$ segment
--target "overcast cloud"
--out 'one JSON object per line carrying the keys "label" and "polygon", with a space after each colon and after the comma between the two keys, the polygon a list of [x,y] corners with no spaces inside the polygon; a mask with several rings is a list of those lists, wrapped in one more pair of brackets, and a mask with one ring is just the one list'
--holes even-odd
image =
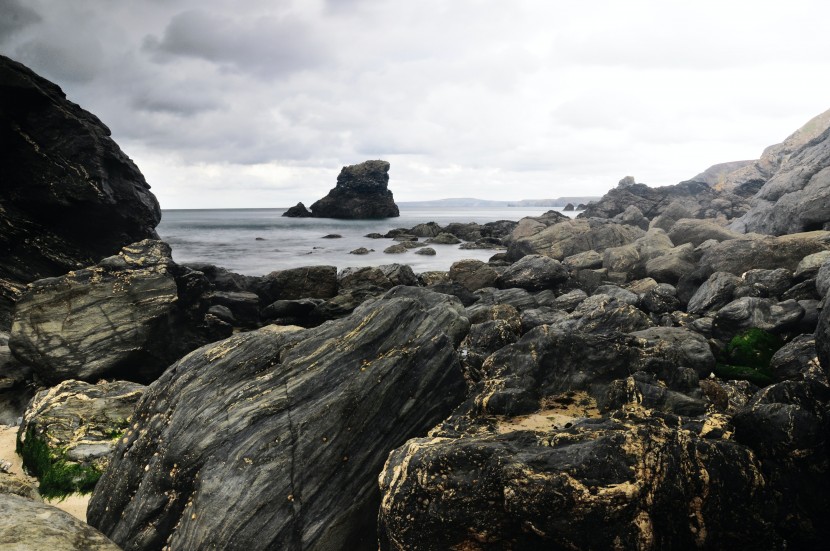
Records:
{"label": "overcast cloud", "polygon": [[62,86],[69,98],[100,117],[146,176],[164,208],[231,207],[276,207],[317,200],[333,186],[341,166],[377,158],[391,161],[390,186],[398,201],[470,196],[504,200],[604,193],[628,173],[650,185],[674,184],[716,163],[758,157],[765,146],[781,141],[804,122],[830,107],[830,59],[827,55],[826,21],[830,20],[830,4],[821,1],[753,2],[595,1],[578,2],[469,0],[403,2],[372,0],[148,0],[140,3],[99,0],[0,0],[0,51]]}

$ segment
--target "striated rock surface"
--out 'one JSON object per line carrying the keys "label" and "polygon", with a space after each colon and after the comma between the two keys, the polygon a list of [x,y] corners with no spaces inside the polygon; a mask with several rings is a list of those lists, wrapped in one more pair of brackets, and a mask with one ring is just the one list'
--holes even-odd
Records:
{"label": "striated rock surface", "polygon": [[9,58],[0,55],[0,208],[0,330],[10,326],[12,305],[19,299],[27,283],[89,265],[133,242],[148,238],[158,238],[155,229],[161,216],[158,204],[143,176],[135,165],[110,137],[110,130],[96,117],[68,100],[60,88]]}
{"label": "striated rock surface", "polygon": [[119,445],[110,466],[96,488],[88,510],[89,522],[129,550],[169,548],[175,550],[208,549],[376,549],[375,525],[378,507],[377,477],[390,450],[414,436],[420,435],[446,416],[463,397],[464,385],[452,341],[443,328],[465,326],[460,304],[450,297],[420,289],[404,288],[405,297],[390,296],[360,308],[350,317],[300,332],[285,332],[274,326],[239,335],[194,352],[170,368],[147,392],[136,410],[134,426]]}
{"label": "striated rock surface", "polygon": [[310,209],[314,217],[322,218],[369,219],[395,217],[399,216],[399,210],[388,187],[390,165],[387,161],[375,160],[344,167],[337,179],[337,184],[328,195],[312,204]]}
{"label": "striated rock surface", "polygon": [[548,225],[541,223],[520,225],[513,231],[507,252],[509,260],[515,261],[528,254],[537,254],[547,256],[560,261],[567,257],[588,251],[602,251],[610,247],[615,247],[627,244],[643,236],[645,232],[639,228],[601,219],[569,219]]}
{"label": "striated rock surface", "polygon": [[750,209],[746,214],[732,223],[731,228],[741,232],[754,232],[777,235],[823,229],[830,229],[827,225],[830,220],[830,109],[814,118],[780,144],[768,147],[758,161],[727,176],[728,185],[739,185],[745,182],[755,182],[761,185],[750,201]]}
{"label": "striated rock surface", "polygon": [[207,306],[201,299],[210,286],[202,274],[180,268],[172,262],[169,245],[159,241],[146,240],[126,247],[117,255],[105,259],[95,266],[75,271],[61,277],[40,280],[32,284],[16,306],[9,345],[16,358],[31,366],[44,381],[55,382],[68,379],[94,380],[105,375],[117,374],[120,378],[149,382],[175,360],[191,350],[217,338],[205,313]]}
{"label": "striated rock surface", "polygon": [[11,550],[42,551],[120,551],[121,549],[97,530],[67,513],[45,503],[15,495],[0,493],[0,548]]}

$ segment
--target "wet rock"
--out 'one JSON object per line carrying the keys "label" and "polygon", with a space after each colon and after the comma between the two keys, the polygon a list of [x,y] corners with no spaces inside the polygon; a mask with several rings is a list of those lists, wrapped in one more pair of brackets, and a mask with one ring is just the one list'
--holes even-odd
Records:
{"label": "wet rock", "polygon": [[826,380],[826,376],[822,370],[817,355],[815,336],[806,334],[799,336],[787,343],[774,354],[770,361],[769,370],[776,382],[787,380],[801,380],[808,377]]}
{"label": "wet rock", "polygon": [[397,254],[406,253],[409,249],[402,244],[393,245],[385,248],[383,252],[387,254]]}
{"label": "wet rock", "polygon": [[474,382],[481,379],[480,368],[486,358],[494,352],[518,340],[518,334],[514,327],[507,321],[502,319],[496,319],[473,324],[468,334],[460,345],[459,349],[463,368],[465,372]]}
{"label": "wet rock", "polygon": [[298,202],[295,206],[288,208],[281,216],[288,217],[313,217],[312,213],[308,210],[302,202]]}
{"label": "wet rock", "polygon": [[[100,382],[94,385],[80,381],[69,380],[49,389],[38,392],[25,411],[18,435],[19,444],[25,468],[41,480],[41,493],[47,496],[64,495],[77,491],[84,493],[90,492],[101,473],[106,469],[115,446],[128,429],[136,405],[147,387],[124,381]],[[42,464],[38,450],[45,446],[49,456],[49,464]],[[59,472],[72,471],[62,479]]]}
{"label": "wet rock", "polygon": [[801,281],[812,278],[815,278],[821,266],[830,260],[830,251],[821,251],[821,252],[808,255],[800,261],[793,275],[796,281]]}
{"label": "wet rock", "polygon": [[633,205],[630,205],[622,212],[613,217],[614,220],[629,225],[635,226],[647,231],[649,227],[649,219],[645,217],[640,209]]}
{"label": "wet rock", "polygon": [[705,249],[698,265],[710,274],[717,271],[723,271],[739,275],[751,269],[771,269],[784,268],[793,272],[805,256],[830,249],[830,232],[817,231],[777,237],[750,235],[717,243]]}
{"label": "wet rock", "polygon": [[551,302],[551,306],[556,309],[571,312],[584,300],[588,297],[587,293],[580,289],[575,289],[559,296]]}
{"label": "wet rock", "polygon": [[325,299],[334,297],[338,291],[337,268],[333,266],[309,266],[272,272],[262,278],[263,283],[260,289],[253,290],[260,296],[262,303],[266,305],[278,300],[290,300],[306,298],[320,298]]}
{"label": "wet rock", "polygon": [[539,307],[535,296],[523,289],[514,288],[510,289],[483,288],[473,293],[479,298],[474,304],[466,309],[471,319],[475,319],[479,312],[498,305],[508,305],[513,307],[520,312],[526,309]]}
{"label": "wet rock", "polygon": [[[760,464],[749,450],[726,439],[703,437],[699,432],[679,431],[657,416],[629,415],[575,421],[569,429],[556,429],[550,421],[533,431],[514,429],[504,433],[487,433],[463,438],[441,437],[413,439],[391,454],[379,479],[383,498],[380,514],[380,549],[421,550],[444,548],[480,548],[482,541],[489,548],[536,549],[632,549],[766,547],[779,543],[767,519],[763,499],[764,480],[759,474]],[[700,473],[719,473],[718,477],[702,478]]]}
{"label": "wet rock", "polygon": [[429,256],[436,256],[436,250],[430,247],[423,247],[414,252],[417,254]]}
{"label": "wet rock", "polygon": [[210,284],[214,286],[215,290],[235,292],[244,291],[250,291],[254,292],[258,285],[261,285],[261,277],[249,276],[232,272],[224,268],[206,263],[187,263],[182,266],[201,273],[206,277]]}
{"label": "wet rock", "polygon": [[390,164],[386,161],[372,160],[360,164],[343,167],[337,178],[337,184],[328,195],[312,204],[310,208],[313,216],[319,218],[368,219],[399,217],[399,210],[393,199],[392,193],[388,188]]}
{"label": "wet rock", "polygon": [[621,303],[635,306],[639,303],[639,299],[638,295],[630,291],[614,285],[603,285],[596,288],[594,292],[595,295],[605,295]]}
{"label": "wet rock", "polygon": [[[43,380],[53,382],[69,379],[94,380],[106,375],[116,374],[121,378],[143,382],[152,380],[173,361],[191,350],[213,339],[210,329],[204,325],[207,306],[199,301],[206,281],[195,277],[194,297],[188,296],[188,277],[178,279],[173,275],[179,268],[171,261],[169,245],[159,241],[146,240],[124,248],[119,255],[105,259],[97,265],[56,278],[40,280],[32,284],[17,305],[9,345],[15,356],[32,367]],[[183,275],[198,275],[197,271]]]}
{"label": "wet rock", "polygon": [[680,304],[675,287],[666,283],[660,283],[642,296],[640,304],[643,309],[654,314],[662,314],[672,312],[680,308]]}
{"label": "wet rock", "polygon": [[68,100],[60,88],[9,58],[0,55],[0,144],[0,180],[2,184],[0,207],[3,223],[0,230],[0,330],[9,330],[13,305],[24,292],[26,284],[39,279],[58,276],[97,262],[131,243],[145,239],[158,239],[155,229],[161,218],[159,205],[139,169],[111,138],[110,130],[95,116]]}
{"label": "wet rock", "polygon": [[0,545],[7,549],[22,549],[34,551],[120,551],[120,548],[98,531],[82,521],[63,511],[47,504],[20,496],[0,493]]}
{"label": "wet rock", "polygon": [[451,280],[462,285],[472,292],[483,288],[495,286],[498,274],[494,269],[485,263],[477,260],[463,260],[452,263],[449,272],[449,276]]}
{"label": "wet rock", "polygon": [[442,233],[442,228],[437,223],[433,222],[428,222],[428,223],[416,225],[410,231],[411,234],[418,237],[427,238],[434,238]]}
{"label": "wet rock", "polygon": [[449,244],[449,245],[462,243],[460,242],[462,241],[455,236],[451,234],[445,233],[440,233],[435,236],[427,240],[427,243],[434,244]]}
{"label": "wet rock", "polygon": [[342,238],[342,235],[338,234],[328,234],[322,237],[324,239],[337,239]]}
{"label": "wet rock", "polygon": [[366,247],[361,247],[350,251],[349,255],[350,254],[359,255],[366,255],[370,253],[371,252],[370,250],[365,248]]}
{"label": "wet rock", "polygon": [[379,239],[385,237],[379,233],[375,232],[373,232],[366,235],[365,236],[365,237],[373,239]]}
{"label": "wet rock", "polygon": [[[239,548],[252,549],[376,549],[375,525],[380,498],[376,491],[377,476],[390,450],[442,420],[463,397],[464,385],[451,339],[443,330],[449,320],[435,318],[428,303],[453,299],[414,287],[403,289],[422,298],[388,298],[371,303],[347,318],[299,332],[279,332],[272,326],[240,335],[195,352],[170,369],[145,396],[135,414],[138,430],[130,431],[95,490],[88,512],[89,521],[129,550],[168,547],[172,549]],[[444,305],[436,304],[434,313],[462,320]]]}
{"label": "wet rock", "polygon": [[496,283],[500,288],[521,288],[532,291],[552,288],[568,279],[569,273],[566,267],[558,261],[551,258],[539,255],[529,255],[522,258],[510,266],[503,272],[499,276]]}
{"label": "wet rock", "polygon": [[276,301],[262,310],[261,315],[263,320],[282,325],[296,325],[304,327],[313,326],[317,324],[317,320],[313,316],[315,309],[323,303],[324,299],[298,299],[294,300],[282,300]]}
{"label": "wet rock", "polygon": [[521,312],[521,317],[522,333],[525,333],[533,329],[542,325],[554,325],[558,323],[564,323],[568,318],[567,312],[550,306],[540,306],[539,308],[527,309]]}
{"label": "wet rock", "polygon": [[584,300],[573,312],[570,321],[559,327],[589,333],[599,333],[630,332],[645,329],[654,325],[645,313],[637,307],[618,301],[607,295],[594,295]]}
{"label": "wet rock", "polygon": [[767,298],[777,298],[790,288],[793,284],[792,271],[782,268],[773,270],[757,269],[749,270],[742,275],[741,280],[734,292],[735,297],[739,298],[745,296],[749,296]]}
{"label": "wet rock", "polygon": [[694,314],[703,314],[707,312],[718,310],[733,300],[735,290],[742,280],[739,277],[727,272],[714,272],[703,285],[702,284],[688,302],[687,311]]}
{"label": "wet rock", "polygon": [[647,261],[645,265],[645,271],[646,275],[662,283],[676,284],[684,274],[691,272],[694,268],[695,259],[693,247],[689,244],[685,244],[668,250],[665,254]]}
{"label": "wet rock", "polygon": [[804,309],[795,301],[791,300],[778,303],[770,299],[750,297],[744,297],[735,300],[725,306],[718,311],[714,319],[713,328],[714,335],[722,340],[727,341],[742,330],[754,327],[775,333],[780,333],[796,326],[804,315]]}
{"label": "wet rock", "polygon": [[216,291],[211,294],[210,302],[215,305],[223,306],[229,309],[234,319],[239,322],[247,326],[252,327],[256,326],[259,322],[260,317],[259,308],[260,299],[255,293],[247,292],[234,292]]}

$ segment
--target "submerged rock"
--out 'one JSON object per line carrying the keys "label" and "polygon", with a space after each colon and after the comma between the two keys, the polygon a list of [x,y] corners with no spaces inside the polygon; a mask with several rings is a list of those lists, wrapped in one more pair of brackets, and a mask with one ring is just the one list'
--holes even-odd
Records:
{"label": "submerged rock", "polygon": [[377,476],[390,450],[438,423],[463,398],[464,385],[451,337],[442,329],[463,321],[460,304],[451,309],[452,297],[406,287],[407,298],[387,297],[357,310],[352,316],[301,332],[282,332],[273,325],[197,350],[172,367],[144,396],[135,414],[136,429],[128,431],[94,493],[88,512],[89,522],[129,550],[168,547],[174,550],[207,549],[376,549],[375,525],[378,507]]}

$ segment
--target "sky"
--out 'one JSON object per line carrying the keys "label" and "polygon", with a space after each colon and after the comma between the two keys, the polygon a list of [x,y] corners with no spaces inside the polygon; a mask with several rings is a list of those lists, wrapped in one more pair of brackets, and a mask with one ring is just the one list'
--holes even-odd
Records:
{"label": "sky", "polygon": [[765,147],[781,141],[814,116],[830,108],[830,61],[826,25],[830,18],[830,3],[823,1],[696,1],[390,0],[0,0],[0,51],[60,85],[70,99],[98,116],[112,131],[113,138],[141,169],[164,208],[282,207],[316,201],[334,186],[341,167],[376,158],[391,162],[389,187],[398,201],[462,197],[503,200],[603,194],[627,174],[651,186],[676,184],[719,162],[758,158]]}

